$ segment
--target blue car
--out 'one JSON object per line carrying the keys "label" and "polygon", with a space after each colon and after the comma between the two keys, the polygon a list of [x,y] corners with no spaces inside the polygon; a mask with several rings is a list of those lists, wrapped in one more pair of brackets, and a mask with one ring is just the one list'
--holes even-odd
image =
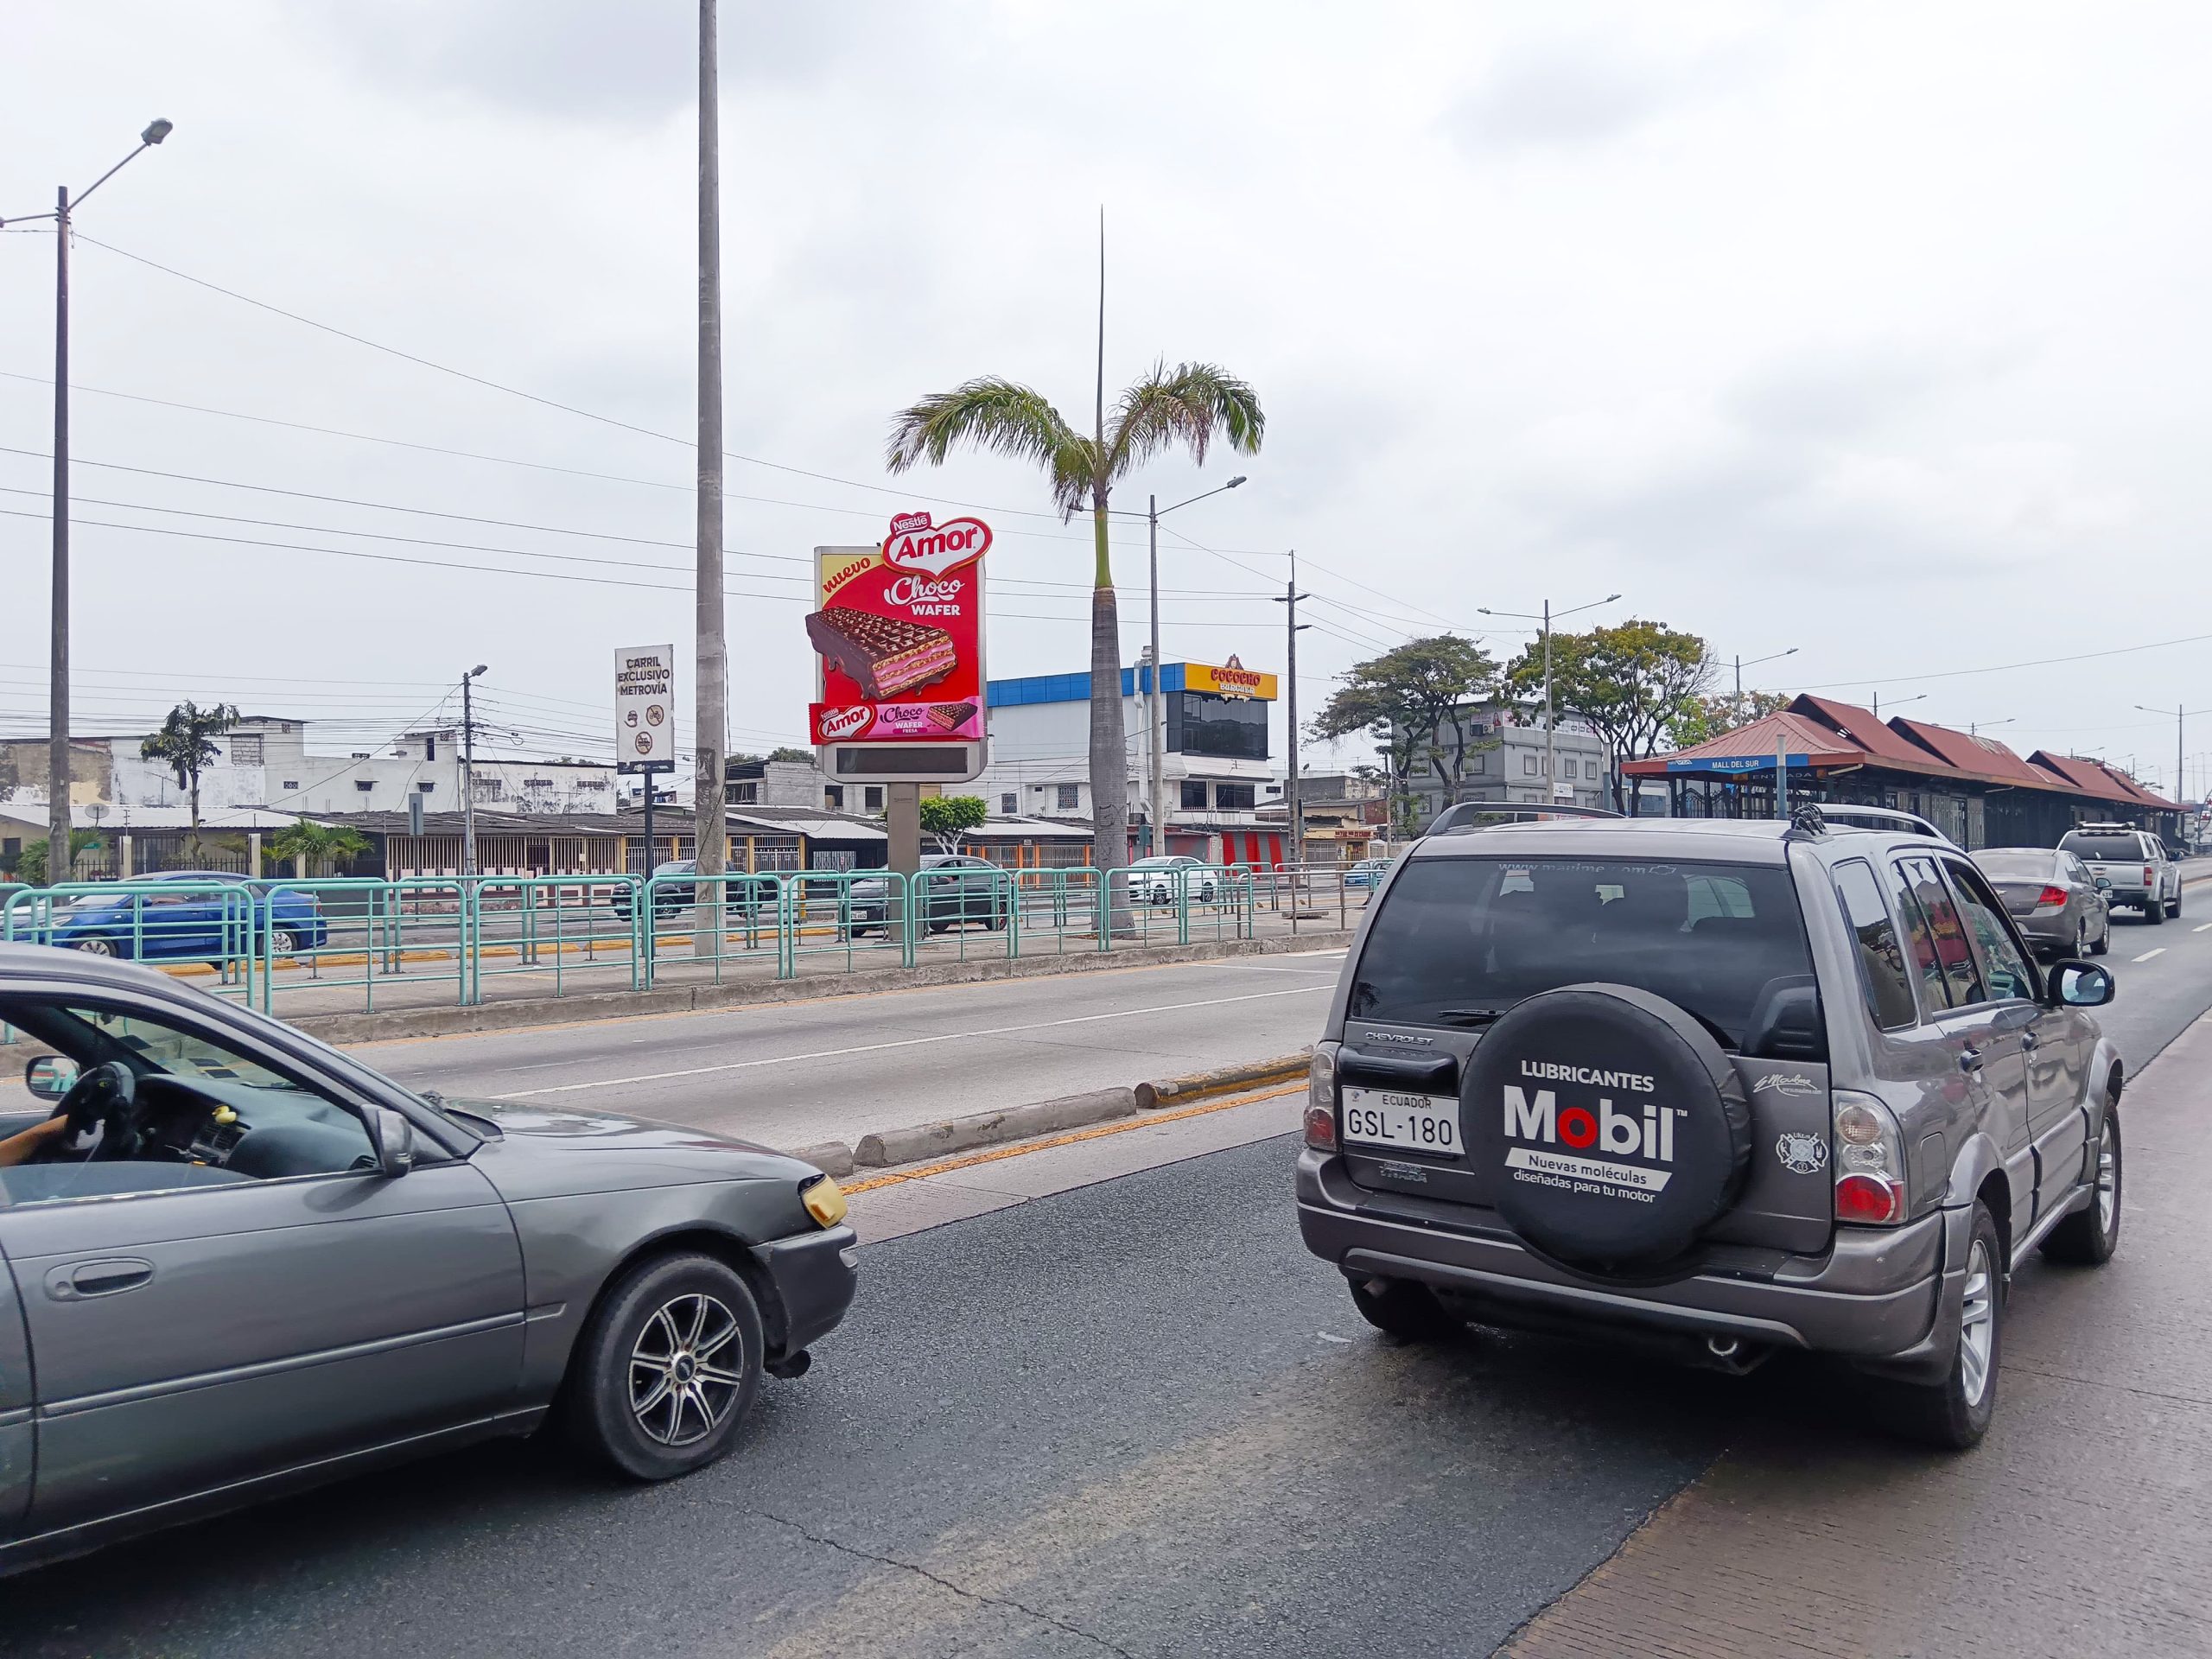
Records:
{"label": "blue car", "polygon": [[268,955],[280,957],[321,947],[328,941],[327,924],[316,900],[309,894],[263,880],[219,872],[180,871],[133,880],[56,905],[48,925],[39,929],[41,943],[103,957],[152,960],[182,959],[217,963],[245,953],[249,923]]}
{"label": "blue car", "polygon": [[1345,888],[1372,888],[1377,886],[1393,861],[1388,858],[1372,858],[1358,861],[1346,869],[1342,883]]}

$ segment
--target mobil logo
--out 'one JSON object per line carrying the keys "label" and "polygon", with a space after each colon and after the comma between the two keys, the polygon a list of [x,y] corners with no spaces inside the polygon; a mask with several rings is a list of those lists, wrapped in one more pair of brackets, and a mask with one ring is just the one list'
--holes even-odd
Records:
{"label": "mobil logo", "polygon": [[1674,1161],[1675,1122],[1685,1114],[1681,1109],[1647,1103],[1626,1110],[1617,1109],[1611,1097],[1599,1096],[1594,1110],[1579,1104],[1560,1109],[1554,1090],[1541,1088],[1529,1092],[1516,1084],[1503,1087],[1503,1132],[1507,1140],[1670,1164]]}
{"label": "mobil logo", "polygon": [[820,728],[824,741],[836,741],[858,734],[868,728],[874,715],[874,710],[866,705],[848,707],[825,711],[820,718]]}
{"label": "mobil logo", "polygon": [[881,545],[885,562],[895,568],[936,579],[982,556],[991,543],[992,532],[981,520],[968,517],[957,518],[940,524],[932,524],[927,513],[904,514],[892,521],[892,533]]}

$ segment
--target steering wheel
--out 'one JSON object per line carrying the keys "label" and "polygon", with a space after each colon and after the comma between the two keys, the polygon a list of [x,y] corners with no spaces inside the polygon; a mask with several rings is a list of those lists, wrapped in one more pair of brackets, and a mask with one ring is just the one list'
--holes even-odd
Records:
{"label": "steering wheel", "polygon": [[143,1117],[136,1098],[136,1076],[124,1062],[111,1061],[87,1068],[62,1099],[53,1116],[66,1121],[73,1141],[97,1128],[100,1134],[99,1144],[88,1156],[103,1160],[125,1160],[137,1152]]}

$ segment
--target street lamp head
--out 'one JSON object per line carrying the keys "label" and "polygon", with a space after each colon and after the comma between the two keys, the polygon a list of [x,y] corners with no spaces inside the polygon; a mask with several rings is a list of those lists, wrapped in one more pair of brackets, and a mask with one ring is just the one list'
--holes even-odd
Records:
{"label": "street lamp head", "polygon": [[1611,603],[1618,601],[1623,596],[1618,592],[1607,596],[1605,600],[1599,602],[1603,603]]}
{"label": "street lamp head", "polygon": [[1233,489],[1241,486],[1247,482],[1248,479],[1246,475],[1234,475],[1227,482],[1224,488]]}
{"label": "street lamp head", "polygon": [[468,677],[480,677],[487,671],[487,665],[480,664],[471,670]]}
{"label": "street lamp head", "polygon": [[166,118],[156,118],[141,133],[142,143],[148,145],[160,145],[173,130],[173,123]]}

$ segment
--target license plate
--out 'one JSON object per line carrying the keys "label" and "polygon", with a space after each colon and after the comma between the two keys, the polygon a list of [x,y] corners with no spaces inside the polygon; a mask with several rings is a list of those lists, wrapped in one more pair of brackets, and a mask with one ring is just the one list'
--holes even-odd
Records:
{"label": "license plate", "polygon": [[1459,1103],[1457,1098],[1348,1086],[1341,1090],[1341,1135],[1344,1141],[1457,1156],[1464,1154],[1459,1135]]}

